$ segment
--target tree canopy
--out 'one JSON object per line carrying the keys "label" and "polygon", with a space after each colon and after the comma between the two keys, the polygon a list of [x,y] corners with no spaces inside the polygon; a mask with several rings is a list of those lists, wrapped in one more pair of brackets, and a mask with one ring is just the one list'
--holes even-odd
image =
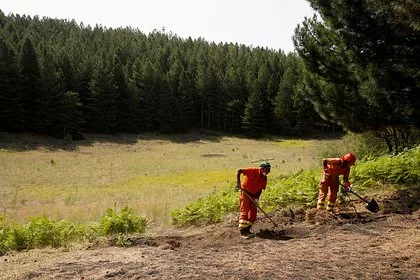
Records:
{"label": "tree canopy", "polygon": [[[374,129],[379,133],[392,132],[394,138],[404,139],[409,131],[420,126],[419,104],[420,82],[420,22],[419,17],[420,7],[415,0],[338,0],[334,1],[308,0],[320,17],[308,18],[296,28],[293,39],[297,52],[303,60],[306,69],[305,80],[309,98],[317,110],[324,118],[338,123],[350,131],[360,132]],[[398,140],[392,142],[396,144]]]}
{"label": "tree canopy", "polygon": [[[294,126],[298,126],[308,133],[317,133],[324,129],[319,117],[311,105],[304,119],[290,123],[280,122],[276,115],[281,113],[283,120],[295,112],[278,110],[275,100],[284,95],[300,98],[293,88],[280,87],[286,67],[293,64],[287,62],[290,58],[281,51],[235,44],[208,42],[202,39],[183,39],[171,33],[156,30],[146,35],[137,29],[129,28],[108,28],[100,26],[85,26],[74,21],[14,15],[7,16],[0,12],[0,78],[2,82],[0,88],[0,131],[26,131],[50,134],[61,137],[67,134],[78,138],[82,132],[112,133],[123,132],[181,132],[191,129],[207,129],[230,133],[244,133],[258,137],[268,133],[297,134]],[[294,75],[302,75],[302,71],[295,71]]]}

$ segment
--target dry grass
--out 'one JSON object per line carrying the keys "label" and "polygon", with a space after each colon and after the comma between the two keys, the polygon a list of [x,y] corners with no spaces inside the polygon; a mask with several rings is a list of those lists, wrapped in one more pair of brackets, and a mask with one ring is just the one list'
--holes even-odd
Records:
{"label": "dry grass", "polygon": [[262,160],[269,159],[273,166],[271,178],[319,164],[319,153],[338,140],[286,140],[282,139],[254,140],[231,137],[220,137],[204,135],[160,137],[149,135],[136,136],[132,135],[106,136],[88,135],[86,140],[66,145],[61,141],[47,138],[24,135],[0,134],[0,215],[6,215],[9,221],[23,223],[35,216],[45,215],[53,219],[66,219],[76,222],[95,221],[103,214],[106,208],[121,208],[127,206],[133,208],[137,214],[145,215],[150,221],[162,224],[169,224],[169,211],[184,206],[200,197],[222,188],[231,186],[235,180],[235,168],[258,165]]}

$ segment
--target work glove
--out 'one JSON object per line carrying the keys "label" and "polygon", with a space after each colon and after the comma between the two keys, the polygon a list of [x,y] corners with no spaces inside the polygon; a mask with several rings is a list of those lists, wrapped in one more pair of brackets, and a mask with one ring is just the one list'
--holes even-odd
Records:
{"label": "work glove", "polygon": [[347,191],[351,191],[352,190],[352,186],[351,186],[350,182],[346,181],[348,182],[345,182],[345,187]]}
{"label": "work glove", "polygon": [[241,182],[239,181],[236,182],[235,190],[238,191],[241,189]]}

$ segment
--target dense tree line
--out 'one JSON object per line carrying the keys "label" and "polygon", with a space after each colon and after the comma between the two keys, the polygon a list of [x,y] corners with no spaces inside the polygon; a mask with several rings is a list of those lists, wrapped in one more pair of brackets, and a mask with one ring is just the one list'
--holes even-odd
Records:
{"label": "dense tree line", "polygon": [[286,55],[283,51],[235,44],[207,42],[203,39],[180,38],[174,34],[156,30],[148,35],[130,27],[113,29],[100,26],[85,26],[74,21],[3,14],[0,10],[0,131],[28,131],[77,138],[84,132],[116,133],[121,132],[181,132],[191,129],[206,129],[257,136],[265,134],[306,135],[344,129],[355,132],[373,131],[388,144],[389,150],[397,152],[411,141],[419,142],[419,135],[420,39],[419,5],[414,0],[336,0],[332,1],[308,0],[317,13],[313,18],[307,18],[296,28],[293,40],[297,51]]}
{"label": "dense tree line", "polygon": [[108,28],[100,26],[85,26],[74,21],[14,15],[4,15],[0,10],[0,131],[27,131],[50,134],[61,137],[67,135],[77,138],[84,132],[114,133],[121,132],[139,133],[144,132],[181,132],[191,129],[201,128],[231,133],[243,133],[254,136],[270,133],[305,135],[325,131],[332,124],[322,120],[308,99],[302,83],[303,67],[298,55],[270,49],[235,44],[207,42],[203,39],[183,39],[171,33],[156,30],[147,35],[134,28]]}
{"label": "dense tree line", "polygon": [[308,0],[321,18],[315,17],[306,20],[295,29],[294,42],[297,52],[304,62],[306,94],[320,115],[324,118],[338,123],[347,129],[355,132],[374,131],[385,140],[390,151],[396,152],[411,141],[419,142],[418,134],[420,122],[420,6],[417,0]]}

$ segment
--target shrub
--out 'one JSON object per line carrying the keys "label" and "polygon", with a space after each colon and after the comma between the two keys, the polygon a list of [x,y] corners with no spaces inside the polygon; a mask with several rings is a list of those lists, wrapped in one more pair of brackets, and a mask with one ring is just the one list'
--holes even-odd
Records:
{"label": "shrub", "polygon": [[337,141],[336,143],[332,143],[325,148],[319,152],[319,158],[338,157],[346,154],[351,151],[356,154],[358,160],[363,160],[367,159],[376,158],[380,156],[388,153],[388,149],[384,140],[379,138],[375,132],[367,132],[358,134],[354,133],[348,133],[343,137],[342,141]]}
{"label": "shrub", "polygon": [[208,195],[207,197],[201,198],[194,202],[188,205],[183,209],[178,209],[174,210],[170,213],[174,225],[180,226],[191,225],[202,225],[220,222],[226,214],[237,210],[238,206],[238,194],[234,191],[234,187],[230,187],[230,188],[222,190],[215,194]]}
{"label": "shrub", "polygon": [[354,152],[357,156],[359,160],[369,159],[370,158],[375,158],[388,153],[388,149],[384,140],[378,137],[375,132],[369,131],[371,132],[367,132],[359,134],[349,133],[344,138],[344,142],[346,143],[347,151],[342,151],[345,152],[339,155],[343,155],[350,151]]}
{"label": "shrub", "polygon": [[56,224],[57,236],[58,238],[59,236],[59,244],[56,244],[62,246],[63,246],[75,240],[83,239],[84,237],[88,235],[89,229],[89,225],[81,225],[75,224],[65,220],[61,220]]}
{"label": "shrub", "polygon": [[30,242],[31,247],[44,247],[50,245],[53,247],[58,247],[61,243],[60,232],[55,222],[50,220],[46,217],[37,217],[32,220],[28,225],[28,230]]}
{"label": "shrub", "polygon": [[320,169],[313,168],[305,171],[302,170],[293,174],[279,179],[272,183],[272,185],[268,187],[261,201],[268,211],[271,211],[277,208],[283,208],[293,204],[310,206],[313,205],[316,200],[318,193],[318,186],[320,174]]}
{"label": "shrub", "polygon": [[21,225],[17,225],[10,228],[7,234],[7,238],[6,240],[5,247],[9,250],[19,250],[17,251],[28,249],[30,248],[31,244],[30,234],[27,227]]}
{"label": "shrub", "polygon": [[108,235],[111,234],[116,234],[120,233],[124,234],[131,233],[144,233],[146,229],[147,224],[147,220],[143,217],[135,216],[132,214],[132,210],[127,207],[125,207],[118,213],[112,209],[108,208],[105,215],[100,219],[100,227],[103,233]]}
{"label": "shrub", "polygon": [[35,218],[25,225],[18,225],[8,226],[6,217],[0,217],[0,255],[4,255],[7,251],[14,250],[18,251],[35,248],[41,248],[49,246],[56,247],[65,246],[69,243],[76,240],[83,240],[91,242],[98,238],[102,234],[116,234],[139,233],[143,233],[146,228],[147,222],[145,218],[132,215],[131,210],[126,207],[117,213],[111,209],[107,210],[105,215],[101,219],[99,224],[92,224],[78,225],[64,220],[57,222],[51,220],[44,216]]}
{"label": "shrub", "polygon": [[34,248],[41,248],[49,246],[58,247],[66,245],[71,241],[81,238],[85,234],[83,226],[78,226],[67,221],[63,221],[57,222],[50,220],[46,217],[42,216],[43,217],[37,217],[33,219],[26,225],[20,225],[6,226],[5,219],[0,226],[0,255],[10,250],[22,250]]}
{"label": "shrub", "polygon": [[363,183],[371,181],[378,181],[382,183],[412,186],[418,184],[420,180],[420,146],[406,151],[396,156],[383,156],[376,159],[367,161],[362,164],[358,164],[354,176],[355,180]]}
{"label": "shrub", "polygon": [[8,250],[7,245],[7,240],[9,229],[9,228],[7,225],[7,221],[6,217],[2,216],[0,216],[0,255],[1,255],[5,254]]}

